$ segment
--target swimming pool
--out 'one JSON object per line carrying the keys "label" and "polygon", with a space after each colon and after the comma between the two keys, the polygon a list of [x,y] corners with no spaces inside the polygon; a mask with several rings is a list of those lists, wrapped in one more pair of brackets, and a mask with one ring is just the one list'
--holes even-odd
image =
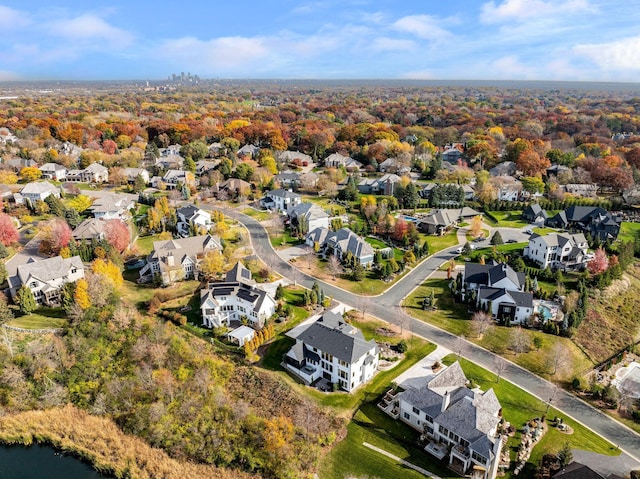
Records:
{"label": "swimming pool", "polygon": [[553,318],[553,314],[551,310],[548,306],[541,304],[540,304],[538,308],[538,312],[539,312],[544,322],[548,321],[548,320]]}

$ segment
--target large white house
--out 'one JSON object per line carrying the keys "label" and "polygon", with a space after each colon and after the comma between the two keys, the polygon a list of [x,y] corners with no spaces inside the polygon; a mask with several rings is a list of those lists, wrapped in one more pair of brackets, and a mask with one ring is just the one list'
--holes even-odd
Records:
{"label": "large white house", "polygon": [[193,228],[197,231],[208,231],[212,225],[210,213],[199,208],[194,205],[186,205],[176,210],[177,218],[178,219],[177,226],[178,233],[182,236],[188,236],[191,228]]}
{"label": "large white house", "polygon": [[251,272],[239,262],[227,273],[224,281],[218,281],[210,282],[207,287],[201,290],[201,310],[204,325],[211,328],[223,326],[229,326],[232,321],[241,321],[245,319],[256,329],[262,328],[267,320],[275,313],[276,301],[265,291],[256,287],[253,282]]}
{"label": "large white house", "polygon": [[60,199],[60,189],[47,181],[41,181],[39,182],[32,182],[25,185],[20,192],[23,197],[33,203],[37,201],[44,201],[48,196],[52,195]]}
{"label": "large white house", "polygon": [[223,251],[218,237],[207,235],[153,242],[153,250],[147,258],[147,263],[139,272],[141,282],[152,281],[156,276],[165,285],[178,281],[190,278],[197,278],[200,270],[199,265],[208,251]]}
{"label": "large white house", "polygon": [[104,194],[95,200],[89,209],[89,210],[96,219],[110,220],[111,219],[119,219],[125,221],[131,217],[130,211],[135,208],[136,202],[136,196],[124,193],[113,193],[109,194]]}
{"label": "large white house", "polygon": [[84,266],[80,257],[63,258],[59,256],[41,260],[32,257],[27,263],[18,266],[16,274],[8,279],[11,296],[14,300],[21,286],[26,285],[32,292],[37,303],[45,305],[55,305],[60,303],[60,291],[65,284],[74,282],[84,277]]}
{"label": "large white house", "polygon": [[366,341],[360,330],[345,322],[340,315],[330,312],[325,312],[323,316],[311,324],[296,335],[296,344],[285,354],[285,365],[286,369],[300,378],[309,385],[322,378],[348,392],[352,391],[372,378],[377,370],[379,353],[375,340]]}
{"label": "large white house", "polygon": [[587,254],[588,244],[584,234],[552,233],[542,236],[534,233],[530,237],[528,245],[524,248],[523,256],[534,261],[542,268],[550,267],[551,269],[572,270],[581,270],[585,268],[588,260]]}
{"label": "large white house", "polygon": [[92,163],[82,170],[69,170],[66,175],[66,181],[72,182],[95,183],[104,183],[108,181],[108,169],[99,163]]}
{"label": "large white house", "polygon": [[534,313],[533,294],[524,291],[525,283],[525,274],[516,272],[508,265],[504,263],[497,264],[493,263],[484,265],[466,262],[463,281],[465,297],[475,297],[476,307],[490,312],[495,319],[513,324],[526,322]]}
{"label": "large white house", "polygon": [[306,237],[306,244],[312,247],[317,243],[320,247],[320,253],[323,255],[332,254],[336,256],[343,261],[349,252],[357,262],[366,267],[374,262],[374,248],[362,238],[347,228],[342,228],[335,232],[321,227],[310,231]]}
{"label": "large white house", "polygon": [[318,205],[308,202],[303,202],[289,209],[287,213],[293,225],[298,225],[304,233],[311,231],[317,228],[329,228],[329,214]]}
{"label": "large white house", "polygon": [[483,479],[495,479],[498,469],[503,437],[497,433],[497,428],[501,418],[501,406],[492,388],[483,393],[480,389],[469,389],[467,385],[468,381],[457,361],[434,377],[428,378],[424,386],[417,388],[410,386],[394,399],[399,402],[398,418],[426,436],[430,441],[425,450],[439,459],[449,456],[449,464],[458,466],[466,475],[473,470],[481,473]]}
{"label": "large white house", "polygon": [[47,179],[58,181],[62,181],[65,180],[67,172],[67,168],[62,165],[50,162],[42,165],[38,168],[42,173],[42,178]]}
{"label": "large white house", "polygon": [[302,197],[297,193],[283,189],[275,189],[277,190],[268,191],[265,195],[265,197],[262,201],[263,205],[268,208],[279,212],[286,213],[289,209],[299,205],[302,201]]}

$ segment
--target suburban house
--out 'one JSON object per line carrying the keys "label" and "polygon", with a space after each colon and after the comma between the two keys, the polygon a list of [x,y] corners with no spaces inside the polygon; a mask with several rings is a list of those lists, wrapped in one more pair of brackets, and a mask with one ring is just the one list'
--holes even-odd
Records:
{"label": "suburban house", "polygon": [[226,274],[225,280],[209,282],[206,288],[201,290],[201,310],[204,325],[210,328],[228,326],[233,322],[239,322],[245,320],[256,329],[262,328],[266,320],[274,314],[276,306],[276,301],[272,296],[263,290],[256,287],[252,279],[251,272],[239,262]]}
{"label": "suburban house", "polygon": [[222,143],[218,142],[214,142],[208,146],[208,156],[212,158],[215,158],[226,152],[226,148]]}
{"label": "suburban house", "polygon": [[150,176],[148,171],[144,168],[123,168],[122,172],[128,183],[134,183],[138,177],[141,177],[145,185],[150,184]]}
{"label": "suburban house", "polygon": [[359,182],[357,186],[360,193],[391,196],[394,194],[395,185],[402,179],[397,175],[388,173],[379,178],[364,178]]}
{"label": "suburban house", "polygon": [[463,292],[465,297],[475,297],[476,307],[490,312],[495,319],[513,324],[526,322],[534,314],[533,295],[524,291],[525,281],[525,273],[516,272],[508,265],[504,263],[483,265],[474,263],[465,263],[463,282],[464,288]]}
{"label": "suburban house", "polygon": [[258,154],[260,150],[261,149],[257,146],[249,144],[247,144],[237,150],[236,155],[239,157],[245,156],[246,157],[252,157],[252,158]]}
{"label": "suburban house", "polygon": [[590,234],[592,238],[597,238],[602,241],[613,240],[617,238],[619,232],[621,220],[604,209],[600,207],[590,206],[576,206],[574,205],[556,214],[545,222],[547,226],[566,229],[572,231],[580,231],[586,234]]}
{"label": "suburban house", "polygon": [[320,247],[320,253],[323,255],[332,254],[343,260],[349,252],[357,262],[363,266],[367,266],[373,263],[374,257],[374,248],[362,238],[354,233],[349,228],[342,228],[335,232],[325,228],[316,228],[308,233],[306,237],[306,244],[312,247],[317,243]]}
{"label": "suburban house", "polygon": [[83,148],[68,141],[66,141],[60,145],[57,149],[58,153],[62,155],[68,156],[77,160],[80,156],[83,151]]}
{"label": "suburban house", "polygon": [[442,160],[451,163],[455,163],[462,159],[463,154],[461,146],[452,145],[445,148],[441,155]]}
{"label": "suburban house", "polygon": [[285,171],[278,174],[273,177],[274,181],[282,188],[293,188],[298,186],[300,181],[300,174],[292,171]]}
{"label": "suburban house", "polygon": [[459,219],[459,210],[453,209],[440,209],[418,217],[417,227],[421,232],[432,235],[442,235],[454,227]]}
{"label": "suburban house", "polygon": [[188,236],[192,228],[197,232],[202,230],[207,231],[211,228],[212,223],[210,213],[199,208],[194,205],[187,205],[176,209],[177,219],[177,227],[178,233],[182,236]]}
{"label": "suburban house", "polygon": [[[431,183],[427,183],[419,192],[420,197],[426,199],[430,199],[435,188],[436,191],[444,187],[451,190],[455,188],[462,191],[461,195],[463,200],[473,200],[475,196],[475,190],[469,184],[459,185],[451,183],[447,184]],[[459,201],[458,198],[448,200],[450,205],[458,205],[464,202],[463,201]],[[446,205],[447,203],[440,201],[438,205]]]}
{"label": "suburban house", "polygon": [[520,200],[522,191],[522,183],[518,180],[511,176],[500,176],[491,180],[491,184],[495,187],[497,195],[497,199],[501,201],[508,201],[512,202]]}
{"label": "suburban house", "polygon": [[440,460],[449,456],[449,464],[466,476],[473,471],[481,474],[482,479],[495,479],[498,469],[502,444],[502,437],[498,432],[498,426],[501,420],[502,408],[492,388],[484,392],[478,388],[468,389],[469,382],[457,361],[441,371],[437,375],[428,377],[423,387],[408,386],[406,390],[396,395],[392,403],[398,403],[397,409],[384,409],[393,417],[398,418],[424,435],[430,441],[425,450]]}
{"label": "suburban house", "polygon": [[196,168],[195,173],[199,176],[204,175],[215,169],[220,162],[216,160],[217,161],[205,160],[199,160],[196,164]]}
{"label": "suburban house", "polygon": [[503,176],[514,176],[517,169],[515,163],[511,161],[505,161],[498,164],[489,170],[490,176],[494,177]]}
{"label": "suburban house", "polygon": [[573,461],[560,471],[553,476],[553,479],[623,479],[622,477],[612,473],[606,476],[600,474],[588,466],[577,462]]}
{"label": "suburban house", "polygon": [[296,329],[292,330],[295,335],[296,342],[286,354],[284,360],[285,368],[308,384],[313,384],[320,379],[336,385],[341,389],[350,392],[356,389],[374,376],[378,366],[379,352],[375,340],[366,341],[360,330],[344,321],[343,317],[327,310],[321,317],[300,332]]}
{"label": "suburban house", "polygon": [[163,175],[162,180],[166,185],[168,189],[172,189],[177,188],[178,184],[190,186],[195,185],[195,178],[193,173],[187,171],[174,169],[170,169]]}
{"label": "suburban house", "polygon": [[64,181],[66,177],[67,172],[67,168],[62,165],[55,163],[46,163],[38,168],[42,174],[42,178],[45,179],[57,181]]}
{"label": "suburban house", "polygon": [[50,195],[60,198],[61,194],[60,189],[47,181],[41,181],[39,182],[32,182],[27,184],[21,189],[20,193],[24,199],[28,200],[34,203],[37,201],[43,201]]}
{"label": "suburban house", "polygon": [[114,193],[112,194],[103,195],[96,199],[89,209],[95,218],[107,220],[112,219],[118,219],[126,221],[131,217],[130,211],[135,208],[137,198],[135,195]]}
{"label": "suburban house", "polygon": [[29,167],[36,167],[38,166],[36,161],[32,159],[18,158],[15,158],[4,161],[4,164],[16,172],[19,172],[22,168]]}
{"label": "suburban house", "polygon": [[380,163],[378,168],[380,172],[387,173],[396,173],[400,175],[409,174],[411,170],[410,166],[406,165],[406,162],[402,162],[397,158],[389,158]]}
{"label": "suburban house", "polygon": [[558,187],[567,194],[587,198],[596,198],[598,186],[595,184],[565,184]]}
{"label": "suburban house", "polygon": [[311,156],[305,154],[297,151],[284,151],[278,154],[278,159],[286,164],[293,164],[297,166],[308,166],[313,164],[313,160]]}
{"label": "suburban house", "polygon": [[522,217],[523,220],[533,224],[534,223],[540,223],[544,224],[548,216],[545,210],[537,203],[533,203],[528,206],[523,210]]}
{"label": "suburban house", "polygon": [[69,170],[66,175],[66,181],[72,182],[93,183],[104,183],[108,181],[109,174],[108,173],[108,169],[99,163],[93,163],[82,170]]}
{"label": "suburban house", "polygon": [[301,227],[303,232],[308,232],[318,228],[329,228],[329,214],[318,205],[308,202],[303,202],[288,210],[287,212],[293,226],[297,226]]}
{"label": "suburban house", "polygon": [[324,166],[328,168],[338,168],[342,166],[348,171],[357,171],[363,167],[362,163],[347,156],[345,156],[339,153],[333,153],[324,159]]}
{"label": "suburban house", "polygon": [[587,252],[588,248],[588,244],[584,234],[580,233],[575,234],[563,233],[552,233],[542,236],[534,233],[530,237],[528,245],[524,249],[523,256],[532,260],[538,264],[542,269],[549,267],[554,270],[559,269],[564,271],[571,270],[583,270],[586,266],[588,259]]}
{"label": "suburban house", "polygon": [[281,189],[278,189],[266,192],[265,197],[262,201],[262,203],[266,208],[280,212],[284,212],[298,205],[302,202],[302,196],[289,190]]}
{"label": "suburban house", "polygon": [[147,256],[147,263],[139,272],[140,282],[148,282],[158,276],[163,285],[167,285],[173,282],[191,278],[198,278],[200,263],[207,252],[216,250],[222,252],[222,247],[218,238],[207,234],[207,235],[153,242],[153,251]]}
{"label": "suburban house", "polygon": [[18,265],[16,275],[8,278],[8,282],[11,295],[14,300],[19,289],[25,284],[31,290],[37,303],[44,305],[57,305],[60,301],[60,291],[65,284],[74,282],[84,277],[84,266],[80,257],[63,258],[58,256],[41,260],[31,257],[27,263]]}
{"label": "suburban house", "polygon": [[102,219],[88,218],[81,222],[73,231],[72,235],[75,241],[82,242],[82,241],[101,240],[105,238],[105,229],[106,221]]}
{"label": "suburban house", "polygon": [[213,187],[213,191],[216,195],[218,199],[235,199],[247,195],[251,192],[251,184],[241,179],[234,178],[230,178]]}

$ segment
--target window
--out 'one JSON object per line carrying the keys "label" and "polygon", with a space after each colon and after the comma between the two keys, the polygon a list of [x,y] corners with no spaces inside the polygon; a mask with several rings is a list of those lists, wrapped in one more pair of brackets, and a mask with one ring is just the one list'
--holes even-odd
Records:
{"label": "window", "polygon": [[409,420],[410,418],[410,416],[408,412],[404,412],[403,415],[405,419]]}
{"label": "window", "polygon": [[433,418],[430,416],[425,414],[426,418],[427,421],[433,423]]}
{"label": "window", "polygon": [[348,375],[346,371],[340,370],[339,371],[339,377],[344,379],[348,379]]}
{"label": "window", "polygon": [[487,460],[484,456],[481,455],[474,451],[472,453],[472,458],[478,462],[483,463],[481,464],[486,464]]}
{"label": "window", "polygon": [[420,415],[420,410],[418,408],[414,407],[412,409],[414,414],[419,415]]}
{"label": "window", "polygon": [[37,287],[37,283],[34,281],[35,282],[31,282],[30,286],[31,288],[35,288]]}

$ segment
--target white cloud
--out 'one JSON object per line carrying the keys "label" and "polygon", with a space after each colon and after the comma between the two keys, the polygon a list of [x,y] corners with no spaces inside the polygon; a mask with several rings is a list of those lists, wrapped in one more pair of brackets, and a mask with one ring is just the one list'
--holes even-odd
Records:
{"label": "white cloud", "polygon": [[565,0],[567,1],[553,0],[548,1],[542,0],[505,0],[502,4],[497,4],[493,0],[482,5],[480,16],[481,22],[488,24],[508,22],[509,21],[527,21],[532,19],[557,15],[589,11],[593,10],[587,0]]}
{"label": "white cloud", "polygon": [[486,72],[491,72],[492,78],[503,79],[516,79],[537,80],[537,72],[531,67],[522,63],[517,56],[507,55],[492,62]]}
{"label": "white cloud", "polygon": [[106,42],[106,45],[112,48],[123,48],[128,46],[134,41],[134,36],[130,33],[122,29],[111,25],[101,18],[93,14],[84,14],[74,18],[56,20],[52,22],[49,27],[49,31],[54,35],[71,40],[78,41],[93,41]]}
{"label": "white cloud", "polygon": [[5,6],[0,5],[0,28],[4,30],[13,30],[25,27],[31,24],[31,20],[29,16],[26,12],[22,12]]}
{"label": "white cloud", "polygon": [[608,71],[630,71],[637,72],[640,68],[640,36],[636,36],[619,40],[614,42],[595,44],[584,44],[575,46],[573,50],[575,54],[589,59],[602,69]]}
{"label": "white cloud", "polygon": [[397,39],[385,37],[376,38],[371,44],[370,48],[375,51],[404,51],[413,50],[416,46],[415,42],[411,40],[405,39]]}
{"label": "white cloud", "polygon": [[261,37],[223,37],[205,41],[192,37],[185,37],[165,41],[157,51],[158,55],[165,58],[186,63],[190,66],[206,68],[210,71],[225,70],[241,66],[259,60],[266,60],[270,53],[265,44],[265,39]]}
{"label": "white cloud", "polygon": [[392,28],[399,31],[409,33],[423,39],[437,41],[449,38],[452,34],[447,30],[441,27],[440,25],[442,21],[428,15],[413,15],[403,17],[392,24]]}

